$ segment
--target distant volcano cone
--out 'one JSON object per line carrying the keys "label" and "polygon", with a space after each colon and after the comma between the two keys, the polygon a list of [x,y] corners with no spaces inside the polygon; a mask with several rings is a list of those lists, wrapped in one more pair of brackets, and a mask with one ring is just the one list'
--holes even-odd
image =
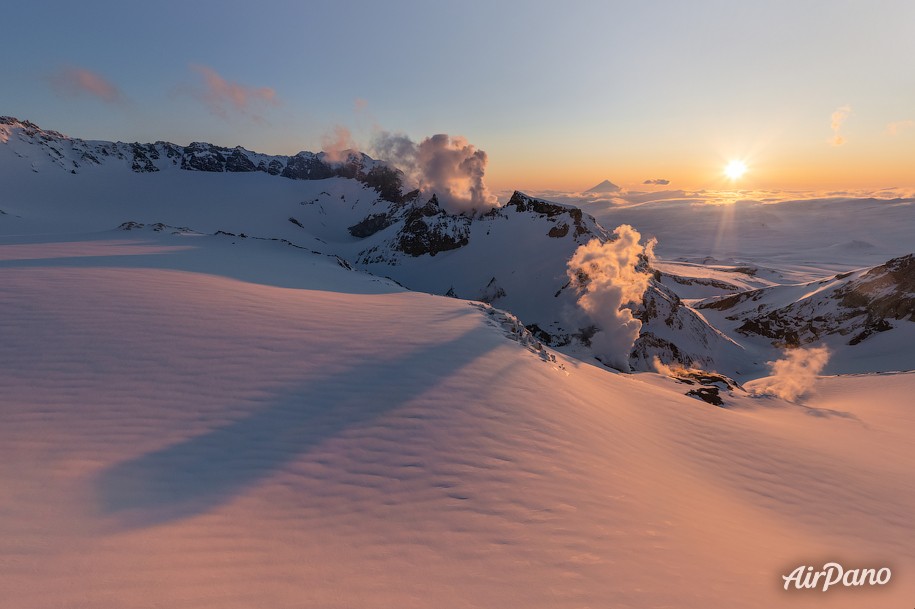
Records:
{"label": "distant volcano cone", "polygon": [[613,183],[608,180],[605,180],[600,183],[584,192],[591,193],[614,193],[620,191],[620,187]]}

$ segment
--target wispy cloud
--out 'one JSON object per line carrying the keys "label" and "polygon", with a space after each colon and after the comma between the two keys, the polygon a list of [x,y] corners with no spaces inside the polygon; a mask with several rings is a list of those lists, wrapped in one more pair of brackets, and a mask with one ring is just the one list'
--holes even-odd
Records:
{"label": "wispy cloud", "polygon": [[848,105],[843,105],[835,110],[831,116],[831,128],[833,132],[833,137],[830,141],[833,146],[840,146],[845,144],[847,140],[841,135],[840,131],[844,123],[851,113],[851,107]]}
{"label": "wispy cloud", "polygon": [[668,179],[658,178],[656,179],[646,179],[642,184],[651,185],[667,185],[671,183]]}
{"label": "wispy cloud", "polygon": [[87,97],[94,98],[109,104],[121,104],[126,102],[126,98],[119,88],[99,74],[85,68],[76,66],[65,66],[49,77],[50,84],[59,95],[70,97]]}
{"label": "wispy cloud", "polygon": [[267,87],[255,87],[227,80],[213,69],[207,66],[193,63],[190,68],[201,76],[203,83],[202,88],[191,90],[192,95],[205,103],[210,112],[224,119],[229,119],[233,114],[247,117],[257,121],[264,121],[263,112],[267,108],[280,105],[280,101],[274,89]]}
{"label": "wispy cloud", "polygon": [[911,128],[915,127],[915,120],[902,120],[900,121],[892,122],[887,124],[886,129],[886,134],[893,136],[897,135],[900,131]]}

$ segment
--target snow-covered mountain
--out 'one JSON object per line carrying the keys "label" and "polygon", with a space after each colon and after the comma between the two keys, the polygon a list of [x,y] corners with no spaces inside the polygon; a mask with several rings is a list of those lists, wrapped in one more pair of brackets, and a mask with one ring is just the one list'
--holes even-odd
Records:
{"label": "snow-covered mountain", "polygon": [[[410,289],[488,303],[514,314],[539,341],[589,359],[589,343],[596,328],[576,314],[578,294],[570,285],[567,266],[576,249],[592,240],[613,240],[611,232],[579,207],[546,201],[516,191],[504,205],[474,213],[451,213],[433,195],[406,190],[404,173],[354,150],[340,155],[305,152],[292,156],[273,156],[203,143],[180,146],[166,142],[126,144],[71,138],[24,121],[0,117],[0,154],[6,189],[0,208],[13,222],[28,223],[30,216],[100,231],[132,222],[184,227],[198,232],[280,240],[346,261],[352,267],[395,280]],[[885,266],[797,284],[781,272],[749,261],[720,264],[708,256],[692,261],[647,260],[644,270],[653,274],[641,301],[631,305],[642,327],[628,359],[632,370],[651,370],[656,360],[741,376],[759,374],[780,348],[823,339],[845,350],[878,332],[907,337],[911,315],[900,312],[912,296],[906,279],[893,283],[905,271]],[[650,204],[631,209],[615,209],[606,216],[657,229],[657,219],[684,211],[675,206],[655,211]],[[695,223],[708,212],[693,209],[674,225],[686,227],[667,243],[688,239],[682,232],[695,224],[698,238],[703,240],[705,227]],[[42,210],[42,204],[65,192],[81,201],[78,206]],[[787,225],[776,209],[761,209],[749,218],[751,228],[762,213],[771,225]],[[852,334],[841,345],[830,336]],[[901,208],[896,204],[886,209],[897,215]]]}
{"label": "snow-covered mountain", "polygon": [[[339,244],[339,250],[359,267],[378,275],[391,277],[411,289],[487,302],[516,314],[537,337],[553,346],[587,343],[588,328],[575,325],[576,292],[568,286],[567,263],[577,248],[594,238],[606,242],[612,235],[589,215],[575,207],[539,200],[516,191],[505,205],[475,216],[447,214],[433,199],[422,205],[409,202],[387,206],[364,202],[343,211],[346,215],[335,221],[336,233],[322,231],[322,239]],[[656,356],[663,362],[719,367],[733,373],[733,366],[722,363],[741,360],[739,346],[709,325],[704,318],[653,278],[642,302],[636,305],[636,315],[644,325],[630,357],[632,369],[649,370]],[[327,209],[316,201],[300,216],[306,225],[314,225],[327,215]],[[349,236],[358,236],[358,242],[348,242]]]}
{"label": "snow-covered mountain", "polygon": [[[538,200],[517,191],[505,205],[477,214],[453,214],[442,208],[434,194],[422,197],[418,191],[403,193],[403,173],[361,153],[349,152],[343,161],[331,161],[326,153],[303,152],[291,157],[263,155],[240,148],[224,148],[197,142],[184,147],[165,142],[132,144],[80,140],[42,129],[29,122],[7,117],[0,119],[1,136],[11,151],[37,172],[61,169],[79,175],[74,180],[108,179],[92,171],[103,169],[148,173],[176,174],[179,170],[212,173],[255,173],[314,182],[321,190],[286,217],[267,222],[257,208],[249,210],[250,224],[240,219],[229,227],[219,223],[227,220],[218,209],[201,224],[200,213],[158,215],[162,203],[153,203],[138,216],[110,216],[111,226],[140,221],[188,227],[195,230],[284,239],[348,260],[354,267],[395,279],[411,289],[490,303],[517,316],[540,340],[555,346],[588,344],[589,328],[575,325],[573,312],[577,295],[569,288],[566,266],[575,249],[593,239],[608,240],[611,233],[576,207]],[[733,373],[740,368],[723,362],[740,361],[740,347],[712,327],[672,291],[653,280],[642,302],[635,306],[644,328],[630,356],[632,369],[650,370],[655,356],[664,362],[711,367]],[[220,196],[227,185],[207,193],[207,197]],[[332,188],[325,185],[330,178],[341,179]]]}
{"label": "snow-covered mountain", "polygon": [[[448,214],[433,198],[380,190],[358,178],[290,179],[265,171],[187,170],[162,147],[144,155],[159,171],[134,171],[130,145],[100,143],[110,154],[73,168],[80,143],[6,122],[0,149],[0,591],[10,607],[161,607],[247,609],[251,607],[555,609],[610,608],[906,607],[915,593],[910,573],[915,569],[912,413],[913,373],[811,377],[801,404],[761,393],[776,379],[741,364],[740,383],[696,369],[622,375],[597,363],[580,341],[551,349],[573,332],[562,309],[576,305],[565,262],[583,243],[613,237],[586,212],[516,193],[504,207],[473,216]],[[819,268],[710,258],[707,240],[674,223],[686,261],[642,258],[637,265],[653,279],[635,313],[643,322],[634,363],[667,349],[751,365],[777,354],[768,337],[742,335],[726,310],[692,308],[693,300],[762,288],[771,299],[800,273],[828,275]],[[843,347],[872,371],[892,369],[913,346],[908,321],[889,318],[908,307],[893,296],[909,277],[905,257],[874,273],[863,269],[835,282],[857,286],[895,328]],[[892,567],[889,586],[784,591],[781,578],[799,566],[834,560],[851,569]],[[665,209],[640,217],[664,227]]]}
{"label": "snow-covered mountain", "polygon": [[820,340],[829,335],[838,335],[846,338],[848,345],[856,345],[877,333],[892,330],[896,324],[915,321],[915,255],[909,254],[873,268],[839,274],[829,279],[795,285],[776,286],[742,292],[701,302],[696,305],[698,309],[713,309],[727,313],[727,320],[741,323],[735,330],[743,335],[757,335],[767,337],[779,346],[793,347]]}
{"label": "snow-covered mountain", "polygon": [[33,172],[55,166],[75,174],[100,165],[124,166],[137,173],[148,173],[171,169],[208,172],[229,172],[234,173],[257,172],[299,180],[319,180],[334,177],[342,177],[355,179],[377,189],[380,195],[395,198],[399,195],[402,174],[384,163],[373,159],[361,152],[349,150],[337,154],[302,152],[292,156],[267,155],[247,150],[241,147],[225,148],[202,142],[193,142],[186,147],[162,141],[150,144],[98,141],[68,137],[56,131],[43,129],[33,123],[6,116],[0,116],[0,143],[6,144],[16,155],[30,160]]}

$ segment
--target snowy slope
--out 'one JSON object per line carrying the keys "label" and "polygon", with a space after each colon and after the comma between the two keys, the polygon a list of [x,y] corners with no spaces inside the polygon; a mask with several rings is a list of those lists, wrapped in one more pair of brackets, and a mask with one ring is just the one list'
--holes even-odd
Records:
{"label": "snowy slope", "polygon": [[[511,328],[466,301],[409,292],[386,280],[345,269],[334,259],[278,242],[143,229],[1,237],[0,249],[0,383],[4,388],[0,424],[0,562],[3,603],[26,609],[62,606],[291,607],[533,607],[730,608],[903,606],[912,599],[915,556],[910,517],[915,501],[908,397],[915,388],[913,374],[824,378],[805,407],[737,395],[728,411],[683,396],[682,386],[655,374],[621,375],[512,340]],[[825,560],[893,569],[893,585],[880,589],[784,592],[781,577],[799,564],[821,565]]]}
{"label": "snowy slope", "polygon": [[[9,607],[424,608],[907,607],[915,593],[915,540],[911,394],[915,373],[823,377],[799,404],[751,394],[766,385],[764,362],[777,354],[768,337],[741,335],[727,310],[693,309],[686,300],[760,289],[775,310],[873,280],[876,304],[896,267],[867,271],[903,251],[865,265],[851,255],[843,262],[806,261],[783,240],[758,251],[714,259],[702,228],[650,205],[629,221],[677,253],[654,263],[659,276],[636,313],[644,318],[643,336],[673,341],[739,370],[746,385],[724,391],[724,409],[683,395],[696,387],[653,373],[622,375],[597,365],[572,343],[565,347],[580,360],[543,346],[521,323],[561,324],[563,308],[574,303],[564,268],[575,247],[607,231],[580,210],[519,195],[513,204],[475,218],[448,215],[425,199],[387,196],[363,176],[283,179],[284,168],[309,169],[306,160],[238,152],[231,167],[265,164],[266,171],[229,170],[233,150],[200,145],[170,148],[87,141],[0,121],[0,599]],[[781,577],[796,567],[834,561],[850,567],[893,568],[891,586],[861,590],[783,591]],[[898,369],[914,338],[908,320],[835,353],[830,366],[865,371]],[[818,285],[828,266],[853,263],[856,273]],[[410,291],[401,286],[488,301],[519,316],[465,300]],[[873,222],[911,226],[898,205]],[[635,356],[642,363],[668,346],[660,342]],[[159,171],[134,171],[141,152]],[[79,156],[111,148],[98,165]],[[270,162],[287,163],[272,176]]]}

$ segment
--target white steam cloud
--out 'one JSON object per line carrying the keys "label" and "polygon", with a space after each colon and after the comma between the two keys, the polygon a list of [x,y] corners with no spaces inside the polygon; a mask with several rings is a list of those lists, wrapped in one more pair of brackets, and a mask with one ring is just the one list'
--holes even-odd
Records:
{"label": "white steam cloud", "polygon": [[651,258],[655,243],[653,239],[644,245],[640,243],[641,234],[629,225],[621,225],[614,230],[615,240],[604,242],[594,239],[578,248],[568,262],[567,272],[572,285],[579,291],[578,306],[598,329],[590,342],[596,355],[606,364],[624,372],[630,372],[629,354],[639,334],[641,321],[633,317],[631,309],[626,306],[640,301],[649,284],[650,274],[638,268],[642,256]]}
{"label": "white steam cloud", "polygon": [[442,205],[451,213],[464,213],[491,208],[497,205],[497,198],[490,193],[484,182],[484,177],[487,160],[486,153],[472,145],[463,137],[438,134],[416,143],[404,135],[381,132],[376,137],[372,147],[373,155],[399,168],[422,192],[436,195]]}
{"label": "white steam cloud", "polygon": [[788,401],[794,401],[811,390],[817,377],[827,364],[830,354],[825,346],[809,348],[798,348],[786,351],[783,358],[773,362],[769,362],[771,368],[772,376],[753,389],[755,394],[762,395],[774,395]]}

